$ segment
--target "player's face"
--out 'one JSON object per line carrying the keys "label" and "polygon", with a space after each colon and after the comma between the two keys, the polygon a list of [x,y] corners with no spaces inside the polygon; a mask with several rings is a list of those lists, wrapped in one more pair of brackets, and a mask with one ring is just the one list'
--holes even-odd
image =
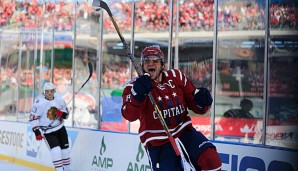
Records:
{"label": "player's face", "polygon": [[242,106],[243,110],[249,112],[252,108],[253,107],[249,104],[243,104]]}
{"label": "player's face", "polygon": [[47,99],[52,100],[54,97],[55,90],[54,89],[52,90],[45,90],[45,95]]}
{"label": "player's face", "polygon": [[144,60],[143,65],[143,69],[145,72],[150,74],[152,80],[158,80],[156,79],[160,76],[160,72],[162,71],[162,63],[160,58],[155,56],[149,56]]}

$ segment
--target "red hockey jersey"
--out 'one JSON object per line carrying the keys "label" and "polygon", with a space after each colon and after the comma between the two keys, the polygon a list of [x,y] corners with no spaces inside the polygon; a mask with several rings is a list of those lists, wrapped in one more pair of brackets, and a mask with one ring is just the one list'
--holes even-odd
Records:
{"label": "red hockey jersey", "polygon": [[[176,69],[166,71],[162,72],[162,81],[159,83],[151,82],[154,88],[151,92],[153,96],[155,101],[158,106],[165,121],[169,130],[174,137],[178,137],[183,131],[185,129],[192,127],[192,123],[187,110],[188,108],[198,114],[203,114],[207,112],[208,108],[201,110],[196,105],[193,100],[193,93],[196,88],[193,84],[181,71]],[[134,83],[135,79],[132,79],[126,86],[123,93],[122,97],[123,99],[122,114],[124,118],[131,122],[139,119],[140,121],[139,135],[142,143],[147,147],[148,145],[157,146],[164,144],[168,142],[168,138],[166,133],[150,100],[148,97],[141,103],[137,101],[133,98],[131,93],[131,89]]]}

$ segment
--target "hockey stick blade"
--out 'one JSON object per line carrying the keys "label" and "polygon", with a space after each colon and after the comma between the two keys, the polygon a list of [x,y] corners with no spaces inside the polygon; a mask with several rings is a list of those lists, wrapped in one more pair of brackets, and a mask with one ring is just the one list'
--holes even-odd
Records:
{"label": "hockey stick blade", "polygon": [[102,8],[103,9],[107,12],[112,22],[119,37],[126,51],[126,52],[130,59],[138,75],[141,76],[142,74],[141,70],[140,70],[138,65],[136,64],[135,59],[130,51],[130,50],[125,40],[125,39],[120,31],[120,29],[117,24],[113,17],[113,16],[109,7],[106,3],[106,2],[99,0],[94,0],[92,4],[93,6]]}
{"label": "hockey stick blade", "polygon": [[93,66],[91,61],[88,62],[89,75],[87,79],[78,90],[78,91],[75,92],[73,96],[69,101],[67,104],[68,105],[79,92],[85,85],[85,84],[89,81],[93,74]]}
{"label": "hockey stick blade", "polygon": [[106,2],[99,0],[93,0],[92,6],[97,7],[103,8],[109,15],[110,16],[112,16],[112,14],[107,4],[106,3]]}
{"label": "hockey stick blade", "polygon": [[93,67],[92,62],[88,62],[89,73],[89,77],[88,78],[85,82],[81,87],[80,89],[84,87],[85,85],[89,80],[92,76],[93,74]]}
{"label": "hockey stick blade", "polygon": [[93,0],[92,6],[99,7],[101,7],[101,1],[99,0]]}

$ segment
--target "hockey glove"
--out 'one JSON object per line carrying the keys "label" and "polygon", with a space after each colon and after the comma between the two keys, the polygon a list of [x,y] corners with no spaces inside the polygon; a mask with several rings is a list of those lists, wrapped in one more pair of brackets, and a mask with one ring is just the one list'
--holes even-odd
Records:
{"label": "hockey glove", "polygon": [[145,99],[145,95],[147,95],[153,88],[149,74],[145,74],[136,79],[136,80],[131,90],[133,97],[133,98],[139,102],[141,102]]}
{"label": "hockey glove", "polygon": [[38,139],[38,141],[42,140],[43,137],[38,127],[35,127],[32,129],[35,135],[37,141]]}
{"label": "hockey glove", "polygon": [[211,106],[211,105],[213,101],[213,100],[210,93],[208,89],[201,87],[202,88],[197,88],[194,92],[194,100],[196,105],[201,109],[203,109],[205,107]]}
{"label": "hockey glove", "polygon": [[61,118],[66,119],[67,113],[63,112],[62,111],[58,109],[56,112],[56,116],[59,118]]}

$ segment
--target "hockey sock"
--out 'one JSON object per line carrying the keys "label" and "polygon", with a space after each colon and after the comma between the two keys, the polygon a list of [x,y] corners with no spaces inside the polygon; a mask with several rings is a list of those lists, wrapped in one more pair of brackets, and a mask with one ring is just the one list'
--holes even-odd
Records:
{"label": "hockey sock", "polygon": [[63,166],[65,171],[70,171],[70,158],[69,149],[62,149],[61,152],[62,152],[62,156]]}
{"label": "hockey sock", "polygon": [[199,157],[197,162],[202,171],[221,171],[221,167],[222,165],[221,160],[215,148],[210,147],[203,151]]}
{"label": "hockey sock", "polygon": [[50,150],[52,158],[53,163],[56,170],[57,171],[63,171],[63,165],[61,153],[61,148],[58,146],[55,147]]}

